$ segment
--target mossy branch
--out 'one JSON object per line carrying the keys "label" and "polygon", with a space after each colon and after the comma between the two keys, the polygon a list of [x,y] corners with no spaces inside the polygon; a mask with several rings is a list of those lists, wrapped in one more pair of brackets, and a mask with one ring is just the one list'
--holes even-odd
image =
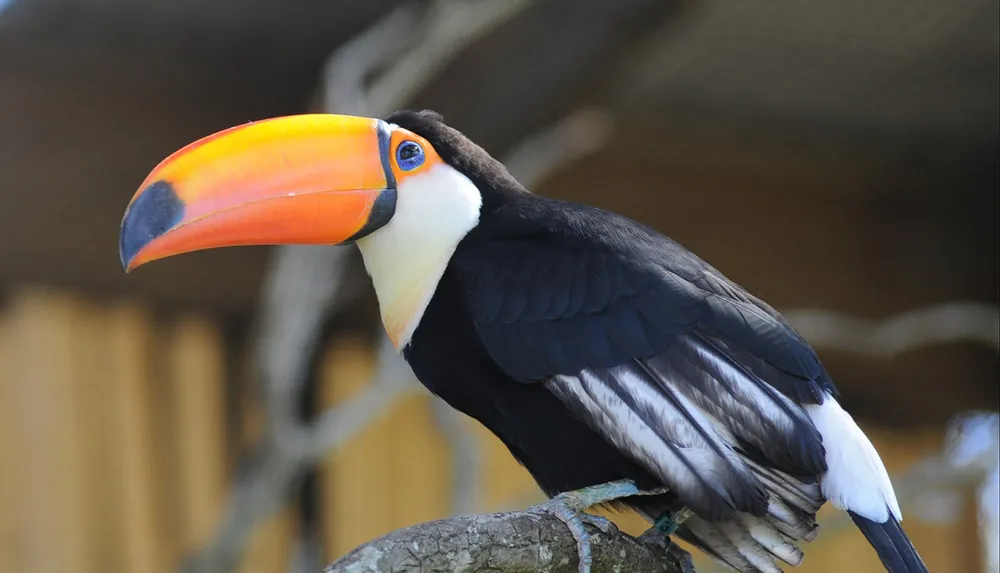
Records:
{"label": "mossy branch", "polygon": [[[578,573],[578,561],[576,544],[567,527],[555,517],[547,514],[521,511],[446,518],[400,529],[358,547],[326,568],[324,573],[480,573]],[[661,534],[648,534],[635,538],[616,529],[606,534],[589,525],[593,546],[593,573],[695,573],[689,554],[675,545],[667,544]]]}

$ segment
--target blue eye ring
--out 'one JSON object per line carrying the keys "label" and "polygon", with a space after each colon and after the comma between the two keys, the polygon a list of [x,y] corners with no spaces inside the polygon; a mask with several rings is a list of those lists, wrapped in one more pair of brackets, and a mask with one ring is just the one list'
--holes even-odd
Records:
{"label": "blue eye ring", "polygon": [[404,171],[410,171],[417,168],[425,162],[425,155],[421,146],[417,143],[413,141],[408,140],[403,142],[397,147],[396,154],[397,165]]}

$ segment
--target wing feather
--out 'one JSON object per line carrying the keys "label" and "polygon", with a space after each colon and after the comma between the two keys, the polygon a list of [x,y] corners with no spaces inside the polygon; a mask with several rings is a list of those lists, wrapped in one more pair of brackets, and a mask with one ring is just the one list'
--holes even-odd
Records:
{"label": "wing feather", "polygon": [[728,425],[741,441],[762,452],[770,462],[789,472],[814,475],[825,470],[825,454],[820,434],[808,418],[802,408],[735,359],[718,343],[703,333],[695,332],[690,335],[678,337],[668,351],[648,361],[667,377],[687,382],[680,386],[697,405],[710,410]]}
{"label": "wing feather", "polygon": [[630,455],[675,491],[685,504],[700,514],[717,520],[739,511],[763,512],[766,506],[763,490],[747,467],[738,465],[738,460],[719,454],[724,446],[719,438],[707,424],[692,419],[691,413],[662,399],[661,393],[636,368],[617,368],[603,371],[586,370],[577,376],[557,376],[546,384],[572,410],[577,412],[608,440]]}
{"label": "wing feather", "polygon": [[[827,470],[823,439],[804,406],[819,404],[837,392],[814,352],[777,312],[673,241],[638,224],[594,210],[567,208],[564,202],[549,211],[505,218],[495,215],[463,243],[448,266],[461,285],[480,340],[494,361],[512,379],[525,383],[542,383],[599,434],[663,481],[697,514],[677,533],[743,571],[779,571],[775,559],[796,565],[802,556],[792,542],[812,538],[816,533],[815,513],[825,500],[815,477]],[[536,196],[531,208],[544,210],[549,203]],[[505,225],[502,233],[487,226],[498,221]]]}

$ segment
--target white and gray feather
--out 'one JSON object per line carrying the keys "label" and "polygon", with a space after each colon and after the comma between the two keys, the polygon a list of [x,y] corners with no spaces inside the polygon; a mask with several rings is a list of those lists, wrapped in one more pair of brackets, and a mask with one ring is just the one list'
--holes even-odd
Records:
{"label": "white and gray feather", "polygon": [[[898,517],[898,508],[884,468],[867,439],[832,396],[827,395],[822,405],[799,406],[734,361],[708,339],[696,334],[681,335],[674,346],[662,355],[614,367],[588,369],[573,375],[554,376],[545,383],[550,390],[598,432],[660,479],[695,513],[677,533],[740,571],[780,572],[778,561],[797,566],[803,555],[795,542],[812,540],[817,532],[815,514],[828,498],[840,507],[885,521],[890,513]],[[820,470],[810,475],[796,470],[815,462],[801,459],[818,453]]]}

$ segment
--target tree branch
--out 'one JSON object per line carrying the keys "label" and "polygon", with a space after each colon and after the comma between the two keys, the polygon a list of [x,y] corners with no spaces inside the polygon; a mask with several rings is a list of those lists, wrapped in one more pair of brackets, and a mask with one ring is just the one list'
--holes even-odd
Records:
{"label": "tree branch", "polygon": [[[511,512],[447,518],[398,530],[355,549],[329,566],[323,573],[425,572],[558,573],[576,573],[578,569],[577,547],[565,524],[549,514],[522,512]],[[656,534],[634,538],[615,529],[608,535],[588,525],[592,537],[594,561],[592,573],[606,573],[624,571],[641,571],[645,573],[695,573],[689,555],[675,545],[664,547],[662,535]]]}
{"label": "tree branch", "polygon": [[440,398],[433,397],[432,410],[433,418],[441,433],[447,440],[452,456],[452,490],[451,515],[470,515],[475,512],[480,495],[479,485],[481,476],[480,469],[482,465],[481,446],[475,436],[469,429],[464,416]]}
{"label": "tree branch", "polygon": [[305,429],[302,436],[303,454],[303,463],[312,463],[322,458],[327,452],[344,444],[368,424],[405,392],[422,390],[414,380],[413,375],[408,366],[398,353],[387,336],[381,336],[377,353],[377,372],[366,388],[356,397],[334,408],[327,410],[312,425]]}
{"label": "tree branch", "polygon": [[344,249],[331,249],[326,247],[299,246],[282,252],[282,256],[273,257],[265,280],[258,317],[256,346],[259,372],[268,417],[269,433],[280,436],[292,431],[296,425],[295,408],[298,394],[308,378],[309,358],[314,351],[325,314],[316,310],[328,308],[339,290],[349,263],[350,253]]}
{"label": "tree branch", "polygon": [[514,177],[529,189],[539,186],[548,177],[560,169],[589,154],[596,152],[607,143],[613,128],[613,119],[610,113],[598,108],[589,107],[577,110],[551,126],[528,137],[508,153],[503,162]]}
{"label": "tree branch", "polygon": [[921,347],[944,343],[975,342],[1000,350],[1000,310],[993,304],[969,302],[952,302],[944,304],[907,311],[882,320],[869,320],[823,309],[790,309],[783,311],[784,316],[810,343],[818,347],[827,347],[866,355],[888,357]]}
{"label": "tree branch", "polygon": [[412,1],[401,5],[363,32],[336,50],[327,61],[323,84],[324,88],[324,109],[330,113],[361,115],[371,112],[370,91],[366,83],[369,75],[405,52],[406,48],[416,43],[423,35],[427,25],[422,18],[426,3]]}
{"label": "tree branch", "polygon": [[410,101],[455,55],[526,8],[533,0],[434,0],[429,9],[422,41],[401,57],[391,69],[374,82],[367,99],[368,113],[387,114],[398,106]]}

